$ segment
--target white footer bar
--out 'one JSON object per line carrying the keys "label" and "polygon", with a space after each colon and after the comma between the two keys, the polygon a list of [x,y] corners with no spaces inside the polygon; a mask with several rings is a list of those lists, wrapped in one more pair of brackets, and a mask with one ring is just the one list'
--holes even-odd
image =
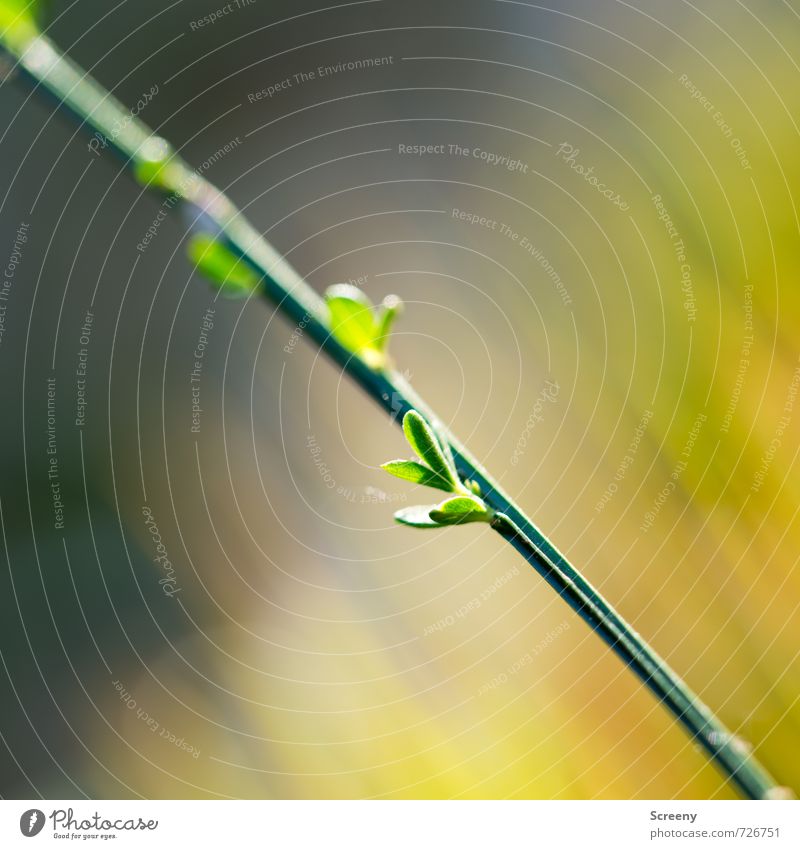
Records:
{"label": "white footer bar", "polygon": [[148,847],[219,846],[229,849],[244,847],[345,847],[349,849],[463,849],[495,847],[565,847],[627,848],[708,846],[717,849],[753,847],[800,847],[800,802],[720,802],[436,801],[16,801],[0,800],[0,847],[79,844]]}

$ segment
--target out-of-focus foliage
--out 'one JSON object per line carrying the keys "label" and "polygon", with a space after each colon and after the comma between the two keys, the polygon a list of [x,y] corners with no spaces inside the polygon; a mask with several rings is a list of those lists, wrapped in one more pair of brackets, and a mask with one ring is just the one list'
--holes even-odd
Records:
{"label": "out-of-focus foliage", "polygon": [[[206,27],[190,25],[220,4],[125,4],[109,15],[107,3],[80,1],[48,33],[128,104],[157,84],[160,90],[141,116],[237,204],[321,294],[334,284],[356,285],[373,304],[396,291],[407,307],[392,335],[392,357],[432,406],[568,555],[786,785],[800,787],[798,675],[798,357],[800,22],[790,4],[561,2],[534,6],[461,0],[327,8],[286,2],[252,4]],[[417,494],[411,484],[387,479],[379,464],[408,452],[402,433],[307,344],[302,325],[286,326],[258,299],[218,301],[184,259],[185,224],[113,163],[86,150],[86,138],[8,79],[0,89],[7,129],[3,142],[2,260],[12,255],[20,221],[29,224],[0,342],[0,373],[9,401],[2,422],[0,503],[10,566],[1,569],[4,795],[362,797],[729,797],[716,771],[640,685],[497,536],[477,525],[419,535],[391,521]],[[66,531],[54,531],[47,451],[48,379],[54,377]],[[167,598],[158,582],[169,578],[141,509],[149,507],[181,592]],[[74,426],[80,349],[88,350],[87,424]],[[94,313],[90,344],[80,342],[88,310]],[[121,693],[155,721],[156,732]]]}

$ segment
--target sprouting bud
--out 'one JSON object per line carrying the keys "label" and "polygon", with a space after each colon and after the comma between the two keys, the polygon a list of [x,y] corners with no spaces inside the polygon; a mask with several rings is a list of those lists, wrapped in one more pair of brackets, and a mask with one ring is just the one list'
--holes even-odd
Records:
{"label": "sprouting bud", "polygon": [[0,0],[0,39],[15,55],[20,55],[29,43],[41,33],[37,21],[40,3],[35,0]]}
{"label": "sprouting bud", "polygon": [[135,177],[139,183],[145,186],[152,186],[167,190],[171,189],[174,182],[172,170],[177,171],[179,166],[169,164],[174,152],[166,140],[156,135],[150,135],[143,143],[137,152],[133,172]]}
{"label": "sprouting bud", "polygon": [[417,411],[411,410],[403,418],[403,429],[407,440],[421,462],[410,460],[394,460],[382,465],[383,469],[398,478],[451,493],[453,496],[437,505],[420,505],[402,509],[395,513],[395,518],[399,523],[419,528],[431,528],[478,522],[491,523],[496,513],[480,498],[480,487],[474,482],[462,483],[455,467],[449,445],[442,434],[433,429]]}
{"label": "sprouting bud", "polygon": [[247,263],[214,237],[202,233],[191,238],[187,250],[189,257],[200,272],[208,278],[214,286],[218,288],[225,297],[237,298],[246,297],[258,287],[261,278]]}
{"label": "sprouting bud", "polygon": [[326,292],[325,297],[328,308],[331,334],[347,349],[361,358],[374,370],[383,370],[388,364],[387,350],[392,324],[402,308],[402,302],[394,295],[387,296],[377,311],[369,299],[360,289],[348,284],[340,284],[330,287]]}

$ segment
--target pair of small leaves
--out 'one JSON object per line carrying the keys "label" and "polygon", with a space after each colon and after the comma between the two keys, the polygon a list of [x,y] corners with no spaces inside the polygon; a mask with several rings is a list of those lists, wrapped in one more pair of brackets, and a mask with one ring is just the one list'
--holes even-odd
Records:
{"label": "pair of small leaves", "polygon": [[137,151],[133,168],[134,176],[141,185],[160,189],[166,192],[173,192],[178,198],[183,194],[180,190],[181,180],[181,166],[174,156],[174,152],[166,140],[156,135],[151,135],[143,143]]}
{"label": "pair of small leaves", "polygon": [[382,468],[395,476],[412,482],[450,492],[458,492],[461,486],[447,441],[439,437],[418,412],[411,410],[403,418],[403,430],[409,444],[422,462],[398,460],[384,464]]}
{"label": "pair of small leaves", "polygon": [[188,247],[188,255],[197,267],[225,297],[234,298],[246,297],[258,287],[260,280],[259,275],[248,265],[228,248],[209,235],[199,234],[191,238]]}
{"label": "pair of small leaves", "polygon": [[395,518],[399,523],[420,528],[433,528],[477,522],[491,522],[494,514],[480,497],[480,489],[474,481],[465,486],[459,478],[447,440],[439,436],[417,411],[409,410],[403,420],[403,429],[407,440],[421,462],[410,460],[396,460],[383,464],[382,468],[394,476],[411,482],[452,493],[454,497],[449,498],[437,505],[416,506],[403,509],[395,513]]}
{"label": "pair of small leaves", "polygon": [[337,284],[327,290],[325,297],[329,312],[331,334],[347,349],[360,357],[373,369],[380,370],[387,366],[387,348],[392,325],[402,307],[400,300],[392,295],[386,297],[380,307],[376,309],[367,296],[358,288],[349,284]]}

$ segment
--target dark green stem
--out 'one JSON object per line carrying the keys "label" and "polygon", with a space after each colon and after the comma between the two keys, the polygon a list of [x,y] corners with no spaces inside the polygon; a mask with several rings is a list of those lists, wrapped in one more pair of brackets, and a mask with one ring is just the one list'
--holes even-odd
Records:
{"label": "dark green stem", "polygon": [[740,739],[731,734],[700,700],[581,574],[576,571],[463,445],[458,442],[403,377],[393,371],[377,371],[340,344],[330,333],[323,301],[249,223],[229,199],[189,167],[164,140],[159,138],[65,56],[45,36],[37,35],[22,43],[5,44],[36,85],[50,92],[92,130],[99,132],[140,179],[180,198],[195,214],[196,227],[208,227],[210,222],[222,241],[262,277],[264,294],[290,322],[304,326],[303,334],[317,345],[398,423],[408,410],[416,410],[435,425],[451,445],[460,477],[479,483],[485,501],[498,513],[491,526],[518,551],[563,599],[607,643],[680,722],[730,780],[750,799],[776,798],[784,794]]}
{"label": "dark green stem", "polygon": [[752,799],[776,798],[784,794],[766,771],[752,755],[748,744],[728,731],[709,709],[669,666],[631,627],[588,581],[584,579],[520,512],[510,503],[508,513],[498,512],[493,523],[495,530],[508,540],[584,621],[594,629],[679,721],[693,738],[706,750],[716,764],[739,788],[743,794]]}

